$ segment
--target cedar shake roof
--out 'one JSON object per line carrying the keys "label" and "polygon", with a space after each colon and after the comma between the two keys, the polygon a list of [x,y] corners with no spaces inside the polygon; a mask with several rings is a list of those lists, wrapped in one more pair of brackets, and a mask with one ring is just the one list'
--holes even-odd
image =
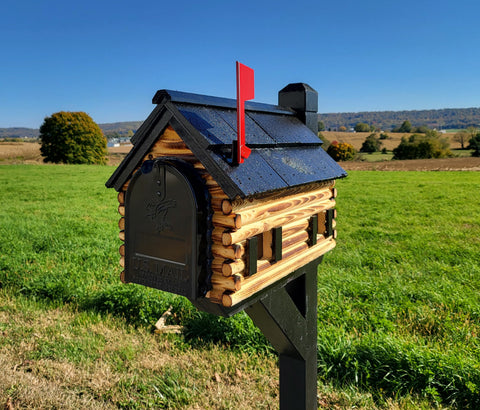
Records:
{"label": "cedar shake roof", "polygon": [[232,163],[232,142],[237,139],[236,122],[236,100],[160,89],[154,96],[153,103],[157,105],[149,116],[131,139],[134,146],[107,182],[105,186],[114,188],[118,191],[131,178],[133,173],[153,145],[169,125],[173,128],[226,194],[232,199],[238,196],[245,197],[314,182],[337,179],[347,176],[346,172],[321,148],[322,141],[304,124],[297,117],[295,111],[285,107],[249,102],[245,102],[246,145],[252,150],[251,155],[240,165]]}

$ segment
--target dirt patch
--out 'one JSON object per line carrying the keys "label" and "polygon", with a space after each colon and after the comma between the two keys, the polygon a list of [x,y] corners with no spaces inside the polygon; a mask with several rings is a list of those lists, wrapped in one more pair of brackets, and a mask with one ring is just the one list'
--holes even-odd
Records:
{"label": "dirt patch", "polygon": [[388,171],[480,171],[480,158],[472,157],[466,157],[462,158],[423,159],[411,160],[397,160],[378,162],[359,162],[351,161],[338,163],[346,170],[365,170]]}

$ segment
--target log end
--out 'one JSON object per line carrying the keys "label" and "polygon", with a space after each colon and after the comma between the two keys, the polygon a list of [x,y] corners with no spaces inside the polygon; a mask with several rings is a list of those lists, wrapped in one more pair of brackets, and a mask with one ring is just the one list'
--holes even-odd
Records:
{"label": "log end", "polygon": [[226,246],[230,246],[233,243],[231,234],[227,232],[222,234],[222,244]]}
{"label": "log end", "polygon": [[222,274],[227,277],[231,276],[233,272],[231,267],[229,263],[223,263],[222,268]]}
{"label": "log end", "polygon": [[232,212],[233,208],[231,201],[227,199],[223,199],[221,205],[222,212],[226,215],[228,215]]}
{"label": "log end", "polygon": [[230,295],[225,293],[222,297],[222,302],[223,306],[227,307],[231,307],[232,305],[232,299]]}

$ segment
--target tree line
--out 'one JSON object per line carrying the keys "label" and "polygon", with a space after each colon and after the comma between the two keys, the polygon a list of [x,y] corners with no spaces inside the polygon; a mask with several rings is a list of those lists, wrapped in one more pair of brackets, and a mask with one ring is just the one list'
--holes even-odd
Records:
{"label": "tree line", "polygon": [[364,123],[371,124],[378,129],[388,131],[400,126],[406,120],[410,121],[413,127],[427,126],[432,129],[462,129],[471,126],[476,127],[480,127],[480,108],[460,108],[457,109],[421,110],[407,111],[389,111],[346,113],[329,113],[319,114],[318,116],[324,127],[324,130],[339,130],[340,127],[345,127],[347,130],[354,127],[358,123]]}

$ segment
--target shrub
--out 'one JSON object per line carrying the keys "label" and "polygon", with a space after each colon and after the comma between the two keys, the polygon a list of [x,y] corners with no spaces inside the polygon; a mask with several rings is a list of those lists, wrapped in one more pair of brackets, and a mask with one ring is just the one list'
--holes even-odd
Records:
{"label": "shrub", "polygon": [[334,140],[328,148],[327,153],[336,161],[347,161],[355,159],[356,152],[354,148],[351,144],[345,143],[340,143]]}
{"label": "shrub", "polygon": [[379,139],[381,140],[385,140],[390,138],[388,134],[384,133],[381,133]]}
{"label": "shrub", "polygon": [[477,135],[469,140],[469,144],[468,149],[472,149],[473,151],[472,156],[476,157],[480,157],[480,133],[477,134]]}
{"label": "shrub", "polygon": [[57,112],[46,118],[40,128],[41,150],[45,162],[77,164],[105,164],[107,151],[106,148],[106,140],[99,126],[93,121],[89,115],[83,112]]}
{"label": "shrub", "polygon": [[382,143],[375,133],[372,133],[366,138],[361,147],[360,152],[366,152],[370,153],[379,151]]}
{"label": "shrub", "polygon": [[425,125],[421,125],[423,126],[419,126],[414,129],[414,132],[417,133],[427,133],[431,130]]}
{"label": "shrub", "polygon": [[330,142],[320,131],[318,134],[318,136],[323,143],[322,148],[326,151],[327,151],[331,143]]}
{"label": "shrub", "polygon": [[440,158],[451,156],[451,152],[449,149],[449,144],[447,140],[443,138],[440,138],[438,133],[434,131],[428,131],[425,135],[415,134],[411,135],[409,138],[403,137],[398,147],[393,150],[394,155],[393,159],[417,159]]}
{"label": "shrub", "polygon": [[357,132],[368,132],[372,131],[371,126],[365,123],[360,123],[362,122],[355,124],[354,130]]}

